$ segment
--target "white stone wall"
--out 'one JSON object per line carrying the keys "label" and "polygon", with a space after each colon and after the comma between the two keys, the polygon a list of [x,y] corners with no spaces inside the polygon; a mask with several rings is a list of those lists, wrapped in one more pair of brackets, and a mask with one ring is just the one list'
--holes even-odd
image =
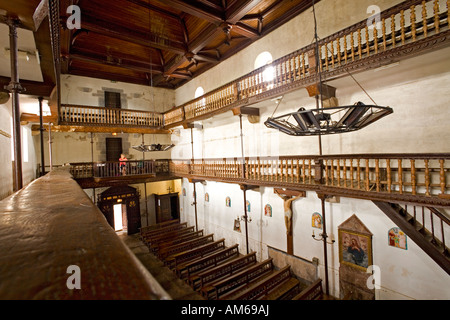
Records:
{"label": "white stone wall", "polygon": [[[450,128],[448,120],[450,91],[450,49],[448,48],[406,60],[387,69],[369,71],[353,75],[377,104],[390,106],[394,109],[394,113],[358,132],[322,137],[323,154],[385,153],[415,153],[450,152]],[[354,214],[373,232],[373,263],[381,268],[381,287],[376,292],[376,299],[450,299],[450,277],[409,238],[407,251],[388,246],[388,230],[396,225],[370,201],[342,198],[339,203],[326,203],[327,230],[337,241],[339,225]],[[200,85],[207,92],[252,71],[254,60],[260,52],[269,51],[275,59],[311,43],[313,38],[311,11],[298,17],[219,65],[176,90],[176,103],[179,105],[194,98],[195,89]],[[233,231],[234,219],[244,214],[243,193],[237,185],[206,181],[206,185],[197,183],[197,216],[199,227],[215,234],[217,239],[224,237],[229,245],[239,243],[241,253],[246,253],[244,222],[241,222],[241,232]],[[229,112],[200,122],[204,130],[193,129],[194,155],[191,150],[191,130],[178,128],[180,134],[171,136],[176,145],[172,152],[173,159],[228,158],[241,157],[239,119]],[[251,221],[248,225],[249,249],[257,251],[259,260],[267,258],[267,246],[286,251],[286,242],[282,200],[274,193],[273,188],[261,188],[255,191],[247,191],[247,198],[251,203]],[[318,137],[292,137],[264,127],[263,122],[275,112],[275,101],[265,101],[252,106],[260,109],[261,117],[259,124],[251,124],[243,116],[244,156],[319,155]],[[312,240],[311,215],[315,212],[321,213],[321,203],[315,192],[307,192],[307,197],[294,202],[293,211],[294,255],[309,261],[316,257],[319,261],[319,276],[324,279],[323,243]],[[383,10],[401,1],[341,1],[323,0],[316,5],[320,37],[324,37],[368,17],[366,10],[369,5],[376,4]],[[340,105],[350,105],[360,101],[371,105],[371,100],[350,77],[326,83],[337,88],[336,94]],[[315,100],[309,97],[306,90],[302,89],[284,96],[275,116],[295,111],[300,107],[315,108]],[[339,266],[338,241],[333,245],[328,245],[328,257],[331,295],[339,296]],[[181,197],[182,219],[195,226],[193,199],[193,185],[183,178],[182,188],[186,189],[186,196]],[[267,203],[273,207],[273,217],[264,216],[264,207]],[[228,195],[231,199],[232,208],[225,207],[225,199]],[[206,203],[203,196],[207,191],[210,201]],[[446,230],[447,240],[450,235],[450,230]]]}

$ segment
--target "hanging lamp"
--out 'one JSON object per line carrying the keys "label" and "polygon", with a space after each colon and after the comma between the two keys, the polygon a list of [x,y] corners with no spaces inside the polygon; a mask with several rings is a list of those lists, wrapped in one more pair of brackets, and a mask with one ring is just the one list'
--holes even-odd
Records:
{"label": "hanging lamp", "polygon": [[[322,105],[320,108],[318,101],[315,109],[310,109],[300,108],[295,112],[290,113],[275,117],[273,115],[267,119],[264,123],[266,127],[278,130],[286,134],[294,136],[307,136],[336,134],[355,131],[361,129],[374,122],[392,113],[393,109],[386,106],[378,106],[375,102],[364,89],[356,80],[351,73],[347,70],[347,72],[366,94],[372,100],[373,104],[367,105],[360,101],[352,105],[323,108],[322,90],[319,91],[320,98]],[[316,56],[316,60],[320,62],[318,43],[317,26],[315,10],[313,0],[313,11],[315,30]],[[317,73],[319,78],[318,82],[321,89],[323,87],[320,63],[317,63]],[[280,104],[278,103],[274,113]]]}

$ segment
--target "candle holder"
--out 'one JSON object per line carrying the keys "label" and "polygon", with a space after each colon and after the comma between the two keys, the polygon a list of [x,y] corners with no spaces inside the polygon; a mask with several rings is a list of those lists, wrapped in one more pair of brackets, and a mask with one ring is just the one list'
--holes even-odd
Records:
{"label": "candle holder", "polygon": [[312,238],[317,241],[323,241],[329,244],[334,244],[335,242],[334,238],[332,236],[331,238],[331,242],[329,241],[327,241],[328,235],[325,233],[320,233],[319,235],[319,239],[317,239],[313,229],[313,231]]}
{"label": "candle holder", "polygon": [[251,222],[252,220],[253,219],[249,216],[247,216],[247,219],[245,215],[242,215],[240,218],[238,215],[236,220],[240,221],[244,221],[247,220],[247,222]]}

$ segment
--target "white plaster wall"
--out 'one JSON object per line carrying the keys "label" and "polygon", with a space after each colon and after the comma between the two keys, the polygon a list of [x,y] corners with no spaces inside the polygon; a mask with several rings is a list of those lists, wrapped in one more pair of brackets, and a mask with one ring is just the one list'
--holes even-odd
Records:
{"label": "white plaster wall", "polygon": [[[0,155],[1,166],[0,171],[0,178],[1,182],[0,191],[0,200],[12,194],[13,184],[13,174],[12,159],[11,155],[12,151],[11,143],[13,138],[11,124],[12,104],[11,99],[5,104],[0,105],[0,129],[10,135],[12,136],[10,138],[0,134],[0,146],[1,150]],[[35,149],[30,125],[21,126],[22,152],[22,180],[23,186],[25,186],[36,178],[37,164],[35,156]],[[23,142],[26,138],[28,142],[28,162],[24,158],[25,146]]]}
{"label": "white plaster wall", "polygon": [[173,90],[119,82],[114,82],[106,80],[70,75],[61,75],[61,104],[70,104],[92,106],[104,107],[104,91],[110,91],[121,92],[122,109],[128,109],[149,111],[156,112],[164,112],[175,106],[175,94]]}

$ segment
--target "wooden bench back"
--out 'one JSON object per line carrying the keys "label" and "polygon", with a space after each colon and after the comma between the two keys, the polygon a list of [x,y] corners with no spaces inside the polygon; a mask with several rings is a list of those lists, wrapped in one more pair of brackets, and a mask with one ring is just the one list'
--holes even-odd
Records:
{"label": "wooden bench back", "polygon": [[158,254],[159,257],[163,260],[164,260],[174,254],[189,250],[207,243],[209,242],[213,242],[214,240],[214,234],[210,234],[205,236],[197,238],[197,239],[190,240],[183,243],[172,246],[166,247],[160,250]]}
{"label": "wooden bench back", "polygon": [[323,296],[322,281],[323,280],[319,278],[301,292],[296,296],[292,299],[295,300],[318,300],[322,298]]}
{"label": "wooden bench back", "polygon": [[240,245],[236,244],[231,247],[227,248],[216,253],[200,259],[183,265],[178,268],[177,273],[180,278],[187,278],[187,279],[195,273],[205,269],[213,266],[217,266],[221,262],[239,256],[239,246]]}
{"label": "wooden bench back", "polygon": [[225,239],[220,239],[220,240],[210,243],[205,244],[201,246],[171,256],[171,262],[167,261],[167,265],[172,269],[187,261],[198,258],[198,257],[202,257],[208,254],[225,248]]}

